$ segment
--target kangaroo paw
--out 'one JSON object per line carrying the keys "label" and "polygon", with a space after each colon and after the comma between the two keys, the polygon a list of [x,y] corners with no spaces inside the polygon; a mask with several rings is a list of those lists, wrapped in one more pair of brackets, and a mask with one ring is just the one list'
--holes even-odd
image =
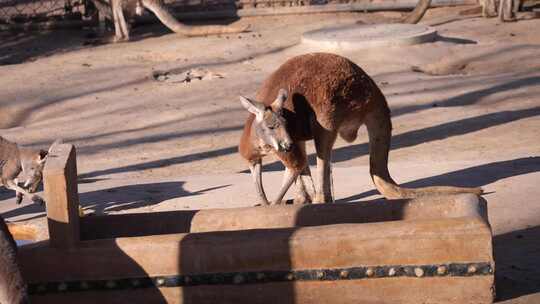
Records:
{"label": "kangaroo paw", "polygon": [[39,205],[43,206],[45,205],[45,201],[40,197],[36,195],[35,194],[32,198],[32,202]]}

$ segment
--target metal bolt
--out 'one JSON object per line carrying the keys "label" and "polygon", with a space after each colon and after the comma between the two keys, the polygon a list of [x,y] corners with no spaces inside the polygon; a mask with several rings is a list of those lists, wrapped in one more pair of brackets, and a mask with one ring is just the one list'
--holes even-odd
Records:
{"label": "metal bolt", "polygon": [[240,274],[238,274],[234,276],[233,280],[234,284],[239,284],[243,283],[244,279],[244,277]]}
{"label": "metal bolt", "polygon": [[88,283],[86,281],[82,281],[80,284],[80,288],[83,289],[88,289],[89,287]]}
{"label": "metal bolt", "polygon": [[318,279],[322,279],[324,276],[324,272],[322,271],[317,271],[316,275]]}
{"label": "metal bolt", "polygon": [[395,268],[390,268],[388,272],[388,275],[391,276],[391,277],[396,275],[396,271]]}
{"label": "metal bolt", "polygon": [[442,266],[437,267],[437,274],[440,275],[445,275],[447,273],[447,269],[446,266],[440,265]]}
{"label": "metal bolt", "polygon": [[467,270],[468,273],[471,274],[475,273],[477,270],[476,266],[474,265],[470,265]]}
{"label": "metal bolt", "polygon": [[58,291],[63,291],[67,290],[67,284],[65,283],[60,283],[57,288],[58,288]]}
{"label": "metal bolt", "polygon": [[116,287],[116,282],[111,280],[110,280],[106,282],[106,287],[108,288],[112,288]]}
{"label": "metal bolt", "polygon": [[165,279],[161,278],[157,278],[156,281],[157,286],[163,286],[165,283]]}
{"label": "metal bolt", "polygon": [[288,279],[289,281],[294,279],[294,274],[290,273],[286,276],[287,281]]}
{"label": "metal bolt", "polygon": [[375,273],[373,269],[371,267],[366,270],[366,274],[368,277],[372,277],[374,274]]}
{"label": "metal bolt", "polygon": [[422,277],[424,274],[424,270],[422,268],[418,267],[417,266],[414,270],[415,275],[418,277]]}
{"label": "metal bolt", "polygon": [[346,270],[342,270],[340,273],[340,277],[343,278],[347,278],[349,274],[350,273]]}
{"label": "metal bolt", "polygon": [[259,280],[263,280],[265,278],[265,274],[263,273],[257,273],[256,277],[258,281]]}
{"label": "metal bolt", "polygon": [[136,286],[140,285],[140,281],[137,279],[132,279],[131,282],[132,286],[136,287]]}

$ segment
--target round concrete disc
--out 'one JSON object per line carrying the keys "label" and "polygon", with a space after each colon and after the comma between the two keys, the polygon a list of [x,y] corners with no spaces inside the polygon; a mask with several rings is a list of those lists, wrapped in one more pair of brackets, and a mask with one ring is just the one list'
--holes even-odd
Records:
{"label": "round concrete disc", "polygon": [[435,29],[428,26],[413,24],[380,24],[358,25],[351,25],[328,28],[321,29],[307,32],[302,35],[302,42],[307,45],[324,49],[332,49],[351,50],[375,47],[384,47],[402,45],[412,45],[431,41],[435,40],[437,33]]}

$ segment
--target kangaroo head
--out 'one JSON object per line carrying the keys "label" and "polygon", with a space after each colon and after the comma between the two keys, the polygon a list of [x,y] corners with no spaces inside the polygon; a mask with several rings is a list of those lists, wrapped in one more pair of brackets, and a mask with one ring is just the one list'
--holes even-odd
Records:
{"label": "kangaroo head", "polygon": [[46,161],[54,147],[64,142],[60,139],[58,139],[52,143],[48,151],[43,150],[23,149],[20,150],[21,160],[21,165],[23,173],[25,177],[25,187],[27,187],[29,192],[32,193],[36,191],[41,181],[43,176],[43,172]]}
{"label": "kangaroo head", "polygon": [[25,185],[31,193],[35,192],[40,183],[42,179],[42,175],[46,159],[47,159],[48,152],[44,150],[26,150],[21,152],[21,165],[24,176],[26,180]]}
{"label": "kangaroo head", "polygon": [[269,146],[280,152],[286,152],[291,150],[293,143],[287,130],[286,121],[283,116],[283,104],[287,97],[287,92],[285,89],[281,89],[276,98],[270,106],[266,106],[262,103],[242,96],[240,96],[241,103],[245,109],[255,115],[255,119],[253,123],[253,127],[256,135],[261,143],[262,148],[266,148],[263,146]]}

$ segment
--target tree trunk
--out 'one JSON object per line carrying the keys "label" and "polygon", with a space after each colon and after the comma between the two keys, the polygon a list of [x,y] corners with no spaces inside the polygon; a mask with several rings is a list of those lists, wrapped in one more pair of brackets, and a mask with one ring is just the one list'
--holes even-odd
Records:
{"label": "tree trunk", "polygon": [[143,0],[142,2],[143,6],[152,11],[163,24],[176,33],[189,37],[194,36],[201,36],[215,34],[235,33],[248,31],[249,26],[239,27],[215,25],[193,26],[186,25],[181,23],[172,15],[161,1],[153,1]]}
{"label": "tree trunk", "polygon": [[415,24],[419,22],[422,18],[429,7],[431,3],[431,0],[419,0],[419,1],[414,10],[407,16],[403,19],[402,18],[402,23],[413,24]]}

